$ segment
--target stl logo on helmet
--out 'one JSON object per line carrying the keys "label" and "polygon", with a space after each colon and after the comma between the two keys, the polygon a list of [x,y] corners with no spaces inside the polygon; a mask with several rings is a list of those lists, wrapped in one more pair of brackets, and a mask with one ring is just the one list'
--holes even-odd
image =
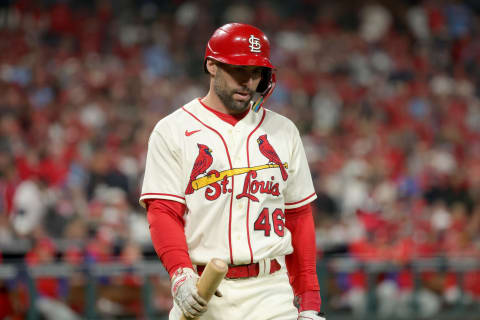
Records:
{"label": "stl logo on helmet", "polygon": [[255,35],[250,35],[249,41],[250,45],[249,45],[251,52],[257,53],[261,53],[261,46],[260,39],[254,36]]}
{"label": "stl logo on helmet", "polygon": [[288,168],[288,163],[282,163],[280,159],[272,146],[269,142],[266,134],[258,137],[257,141],[260,153],[268,159],[268,163],[252,167],[234,168],[221,171],[214,170],[214,169],[207,171],[213,162],[212,151],[207,145],[197,144],[199,150],[191,172],[190,178],[184,194],[192,194],[197,190],[205,188],[205,198],[210,201],[215,200],[222,194],[229,193],[233,191],[230,187],[228,178],[237,175],[246,174],[241,193],[235,197],[238,199],[245,197],[255,202],[259,201],[255,194],[269,194],[273,196],[280,196],[279,183],[275,181],[273,174],[269,180],[265,181],[257,179],[257,171],[266,169],[279,168],[281,174],[282,180],[287,181],[288,175],[285,169]]}

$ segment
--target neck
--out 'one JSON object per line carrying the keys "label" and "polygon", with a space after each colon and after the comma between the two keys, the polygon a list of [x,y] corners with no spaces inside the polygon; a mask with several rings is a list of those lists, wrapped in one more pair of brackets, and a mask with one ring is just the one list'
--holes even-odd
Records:
{"label": "neck", "polygon": [[211,90],[209,90],[208,94],[203,98],[201,100],[203,103],[213,109],[222,113],[229,114],[229,110],[225,107],[223,103],[215,93]]}

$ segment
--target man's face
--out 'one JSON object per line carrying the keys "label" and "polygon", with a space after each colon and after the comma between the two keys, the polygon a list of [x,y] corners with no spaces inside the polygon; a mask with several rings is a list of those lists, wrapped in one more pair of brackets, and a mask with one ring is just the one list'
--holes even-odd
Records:
{"label": "man's face", "polygon": [[261,79],[262,67],[252,66],[237,66],[218,63],[218,68],[214,80],[214,91],[219,98],[230,113],[235,114],[241,113],[247,109]]}

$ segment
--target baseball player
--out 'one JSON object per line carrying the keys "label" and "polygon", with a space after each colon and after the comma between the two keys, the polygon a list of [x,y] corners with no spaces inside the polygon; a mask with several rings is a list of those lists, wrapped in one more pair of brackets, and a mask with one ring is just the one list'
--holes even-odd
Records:
{"label": "baseball player", "polygon": [[[316,197],[305,154],[298,130],[289,119],[261,107],[275,87],[274,67],[270,60],[270,43],[262,31],[250,25],[231,23],[218,28],[208,41],[203,68],[210,78],[210,89],[206,96],[193,100],[158,122],[149,138],[145,174],[140,202],[146,209],[153,244],[158,255],[171,277],[174,304],[168,319],[179,319],[183,313],[187,318],[218,319],[293,320],[300,319],[321,320],[319,287],[316,275],[316,255],[314,225],[310,204]],[[205,266],[213,258],[220,258],[229,264],[229,272],[208,304],[198,295],[196,283]]]}

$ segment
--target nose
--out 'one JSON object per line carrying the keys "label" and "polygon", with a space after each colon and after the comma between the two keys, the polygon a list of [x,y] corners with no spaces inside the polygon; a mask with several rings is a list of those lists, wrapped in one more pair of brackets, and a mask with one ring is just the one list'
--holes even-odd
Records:
{"label": "nose", "polygon": [[245,84],[248,88],[251,88],[254,84],[254,78],[251,76],[249,76],[246,81]]}
{"label": "nose", "polygon": [[241,84],[250,87],[253,85],[255,78],[254,79],[254,74],[252,71],[248,70],[244,70],[241,74],[239,78]]}

